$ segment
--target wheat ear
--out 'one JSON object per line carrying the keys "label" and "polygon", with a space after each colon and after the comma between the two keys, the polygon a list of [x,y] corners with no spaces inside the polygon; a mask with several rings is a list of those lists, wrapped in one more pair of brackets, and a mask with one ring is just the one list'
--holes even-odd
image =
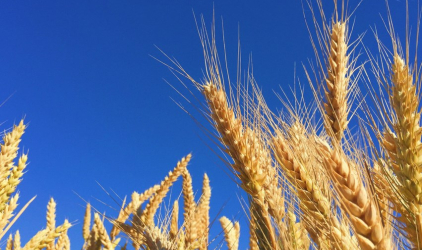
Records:
{"label": "wheat ear", "polygon": [[[6,184],[4,185],[0,185],[2,186],[2,190],[0,192],[0,196],[3,202],[7,202],[9,199],[11,194],[15,192],[17,185],[21,182],[21,178],[23,174],[23,170],[26,168],[27,164],[26,165],[27,159],[27,155],[24,154],[19,158],[18,165],[13,167],[7,180],[7,181],[1,182]],[[4,208],[4,203],[1,203],[0,206],[3,210]]]}
{"label": "wheat ear", "polygon": [[220,221],[222,227],[224,232],[225,240],[229,250],[238,250],[239,241],[240,233],[240,226],[238,222],[234,222],[236,223],[234,224],[226,217],[221,217],[219,221]]}
{"label": "wheat ear", "polygon": [[70,250],[70,241],[66,230],[60,235],[57,241],[57,243],[54,249],[55,250]]}
{"label": "wheat ear", "polygon": [[48,234],[48,230],[45,229],[40,231],[30,239],[27,243],[23,248],[23,250],[33,250],[38,249],[39,246],[41,242]]}
{"label": "wheat ear", "polygon": [[[132,214],[147,200],[161,187],[158,185],[154,185],[154,186],[148,189],[141,194],[139,196],[139,194],[135,192],[132,194],[132,198],[131,200],[124,208],[122,207],[116,220],[116,222],[120,223],[124,223],[129,217]],[[113,227],[110,233],[110,237],[113,239],[117,236],[120,231],[120,230],[117,225],[113,225]]]}
{"label": "wheat ear", "polygon": [[[295,188],[297,195],[300,200],[300,206],[303,213],[301,217],[303,220],[302,226],[309,232],[311,238],[321,248],[340,249],[344,249],[353,245],[353,238],[348,233],[344,233],[343,230],[335,217],[331,215],[330,200],[326,190],[322,189],[328,185],[323,168],[319,162],[314,156],[317,152],[314,148],[314,143],[306,134],[304,126],[299,121],[295,121],[289,129],[286,139],[280,130],[276,130],[276,136],[272,138],[273,144],[273,152],[276,160],[285,172],[287,177]],[[328,237],[334,237],[329,240]]]}
{"label": "wheat ear", "polygon": [[19,124],[14,126],[12,131],[6,134],[3,138],[3,142],[5,142],[1,145],[0,160],[0,179],[2,180],[6,178],[9,174],[9,170],[13,167],[13,160],[16,158],[19,144],[22,136],[26,127],[22,119]]}
{"label": "wheat ear", "polygon": [[21,250],[21,239],[20,235],[19,230],[17,230],[14,237],[14,244],[13,249],[16,250]]}
{"label": "wheat ear", "polygon": [[265,187],[266,177],[271,167],[271,158],[262,142],[254,130],[247,126],[243,127],[240,115],[236,116],[233,110],[229,106],[226,95],[222,87],[217,87],[214,83],[210,82],[202,86],[203,93],[207,101],[211,116],[214,122],[214,126],[221,136],[220,141],[226,147],[226,151],[234,161],[231,166],[241,182],[241,186],[252,198],[251,204],[252,212],[251,219],[256,220],[258,242],[262,245],[263,249],[277,249],[274,230],[272,226],[268,211],[268,205],[265,196]]}
{"label": "wheat ear", "polygon": [[179,230],[178,224],[179,208],[179,204],[177,200],[174,203],[171,215],[170,233],[169,234],[170,238],[172,241],[176,241],[177,239],[178,234]]}
{"label": "wheat ear", "polygon": [[[409,71],[408,67],[400,57],[396,54],[394,57],[394,62],[392,66],[392,104],[397,118],[393,126],[396,132],[394,143],[395,149],[388,151],[394,163],[393,169],[406,190],[403,190],[403,194],[409,202],[414,202],[422,205],[422,184],[420,184],[420,178],[421,172],[418,168],[422,163],[422,154],[421,141],[422,129],[419,125],[420,121],[420,114],[417,110],[419,101],[416,95],[416,88],[413,82],[413,78]],[[386,141],[386,143],[391,142],[391,139]]]}
{"label": "wheat ear", "polygon": [[10,234],[7,240],[6,246],[5,250],[13,250],[13,239],[12,234]]}
{"label": "wheat ear", "polygon": [[94,224],[95,224],[98,231],[98,235],[101,242],[105,250],[113,250],[114,248],[114,247],[109,237],[102,221],[98,213],[95,213],[94,216]]}
{"label": "wheat ear", "polygon": [[182,190],[184,202],[184,214],[185,238],[186,243],[187,247],[195,242],[197,238],[197,231],[195,218],[195,214],[196,204],[194,198],[192,183],[192,179],[190,173],[185,168],[183,172],[182,171],[183,183]]}
{"label": "wheat ear", "polygon": [[17,202],[19,198],[19,193],[18,193],[10,199],[9,203],[5,205],[5,207],[1,213],[0,211],[0,233],[3,234],[4,234],[6,229],[4,229],[9,223],[10,222],[9,220],[13,217],[13,213],[15,209],[16,209],[18,205]]}
{"label": "wheat ear", "polygon": [[392,119],[392,124],[395,134],[387,128],[382,139],[383,145],[387,152],[392,166],[392,170],[397,177],[398,182],[391,182],[393,189],[400,192],[400,203],[395,203],[396,207],[401,207],[402,212],[406,210],[406,214],[410,212],[410,216],[404,216],[401,220],[407,225],[404,229],[408,234],[409,239],[417,248],[422,248],[422,171],[419,169],[422,164],[422,148],[421,144],[422,130],[420,126],[420,111],[418,111],[419,99],[416,93],[416,87],[413,81],[413,73],[410,72],[409,67],[399,55],[396,51],[393,58],[391,82],[390,102],[394,111],[394,115]]}
{"label": "wheat ear", "polygon": [[[319,222],[317,227],[308,228],[311,237],[315,242],[319,244],[319,237],[324,235],[320,232],[321,228],[330,215],[330,204],[328,200],[321,191],[319,187],[307,172],[307,165],[311,163],[303,157],[301,160],[300,157],[293,157],[292,151],[287,144],[286,140],[279,132],[279,135],[273,138],[273,145],[275,158],[286,173],[290,181],[296,188],[298,197],[301,201],[302,210],[304,211],[315,220]],[[299,140],[297,144],[298,145],[306,146],[306,142],[303,135],[299,134],[295,134]],[[296,155],[307,154],[306,150],[297,148],[293,150]],[[292,137],[290,141],[295,140]]]}
{"label": "wheat ear", "polygon": [[340,195],[341,208],[349,214],[349,218],[354,228],[359,244],[363,250],[386,249],[390,249],[390,241],[385,235],[385,231],[382,224],[382,220],[378,208],[371,195],[364,186],[360,177],[356,169],[341,150],[332,149],[326,144],[322,143],[320,148],[324,158],[324,164],[331,177],[335,189]]}
{"label": "wheat ear", "polygon": [[61,225],[55,228],[54,230],[50,231],[47,228],[48,232],[45,238],[43,238],[39,244],[37,249],[40,249],[47,248],[52,242],[54,245],[54,241],[58,238],[64,233],[66,233],[68,229],[72,226],[66,219],[65,222]]}
{"label": "wheat ear", "polygon": [[[50,200],[47,206],[47,214],[46,218],[47,222],[47,227],[46,227],[50,232],[55,230],[56,226],[56,204],[53,198],[50,198]],[[54,242],[52,242],[47,246],[47,250],[54,250]]]}
{"label": "wheat ear", "polygon": [[177,179],[181,175],[188,164],[191,158],[191,154],[189,154],[178,162],[176,167],[174,168],[173,172],[169,172],[168,176],[161,183],[159,188],[146,207],[142,215],[142,222],[144,222],[146,226],[150,226],[154,225],[153,219],[157,209],[162,201],[166,195],[170,187]]}
{"label": "wheat ear", "polygon": [[208,246],[209,226],[209,215],[210,205],[211,191],[210,182],[207,174],[204,174],[203,181],[202,191],[202,195],[199,201],[196,213],[195,214],[196,225],[198,232],[198,236],[200,243],[200,250],[206,250]]}
{"label": "wheat ear", "polygon": [[101,242],[98,235],[98,230],[96,224],[94,223],[91,229],[90,234],[84,246],[84,250],[94,250],[101,248]]}
{"label": "wheat ear", "polygon": [[83,234],[83,238],[87,243],[90,234],[90,230],[91,216],[91,207],[90,203],[87,203],[87,204],[84,217],[84,221],[82,230]]}
{"label": "wheat ear", "polygon": [[326,78],[327,88],[325,93],[326,99],[325,107],[326,115],[325,124],[326,130],[330,136],[338,141],[340,141],[347,126],[347,119],[348,108],[347,97],[349,85],[349,75],[348,77],[349,67],[348,62],[349,58],[347,52],[348,46],[346,42],[346,32],[347,26],[345,22],[336,22],[338,23],[333,23],[330,40],[330,48],[328,62],[328,77]]}

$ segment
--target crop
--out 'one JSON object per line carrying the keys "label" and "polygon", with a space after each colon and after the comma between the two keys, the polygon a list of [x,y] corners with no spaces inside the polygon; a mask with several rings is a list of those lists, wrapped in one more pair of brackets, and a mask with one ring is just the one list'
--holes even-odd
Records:
{"label": "crop", "polygon": [[[233,83],[227,79],[217,50],[214,27],[208,32],[203,20],[198,29],[204,53],[205,68],[203,79],[199,81],[190,76],[177,61],[167,57],[170,63],[166,64],[173,73],[181,75],[193,83],[187,87],[193,98],[200,100],[201,109],[211,131],[205,130],[222,153],[220,157],[248,198],[244,205],[249,221],[247,226],[223,216],[219,219],[227,249],[238,250],[240,241],[249,237],[249,250],[343,249],[422,249],[422,145],[420,67],[416,55],[411,59],[411,45],[408,33],[404,49],[396,35],[390,14],[385,25],[392,41],[390,50],[374,31],[379,51],[370,51],[362,42],[362,35],[352,40],[351,16],[347,14],[346,1],[335,2],[333,14],[327,19],[322,7],[322,0],[318,0],[316,9],[310,0],[304,6],[310,10],[314,33],[310,32],[310,40],[315,52],[315,65],[304,65],[305,74],[315,98],[315,103],[305,103],[298,92],[292,92],[295,106],[281,97],[286,111],[276,113],[269,109],[251,71],[246,71],[246,80]],[[211,186],[208,176],[204,174],[201,195],[196,202],[189,168],[190,154],[180,160],[169,174],[158,184],[140,193],[134,192],[129,199],[124,201],[116,218],[106,217],[87,204],[83,224],[84,250],[140,249],[159,250],[208,249],[211,237],[209,233],[210,221]],[[0,208],[0,240],[8,233],[11,226],[32,200],[15,215],[19,194],[14,192],[24,172],[28,156],[24,154],[18,157],[18,147],[26,126],[22,121],[4,136],[0,154],[1,195]],[[25,244],[21,244],[19,231],[8,236],[5,250],[32,249],[60,250],[70,249],[70,241],[67,232],[72,225],[67,221],[57,227],[55,218],[56,204],[52,198],[47,206],[46,227]],[[181,177],[183,205],[177,199],[165,214],[160,214],[160,209],[172,186]],[[240,226],[249,227],[249,236],[240,235]],[[112,228],[108,230],[105,221],[111,222]],[[352,118],[358,126],[351,129]],[[359,48],[366,53],[356,53]]]}

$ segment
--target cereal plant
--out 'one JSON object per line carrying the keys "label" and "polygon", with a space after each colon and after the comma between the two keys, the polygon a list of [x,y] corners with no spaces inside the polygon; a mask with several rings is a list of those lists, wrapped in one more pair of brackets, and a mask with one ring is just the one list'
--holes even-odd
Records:
{"label": "cereal plant", "polygon": [[[305,0],[302,7],[310,12],[306,21],[315,55],[314,63],[304,64],[303,73],[315,98],[313,102],[304,102],[301,91],[292,91],[291,97],[279,97],[285,108],[278,113],[269,108],[251,70],[247,70],[244,77],[232,82],[227,75],[222,55],[217,49],[215,25],[208,29],[203,18],[197,24],[204,55],[205,69],[201,80],[195,79],[174,59],[167,57],[163,62],[183,83],[183,77],[191,82],[183,85],[191,95],[184,99],[200,101],[191,108],[199,112],[209,124],[201,124],[204,132],[222,153],[217,153],[247,198],[243,207],[249,224],[230,220],[228,215],[218,218],[221,225],[221,241],[225,240],[225,249],[239,250],[239,243],[248,241],[250,250],[345,249],[381,250],[386,249],[422,249],[422,149],[420,65],[417,59],[417,46],[420,16],[417,25],[416,36],[411,39],[409,24],[405,27],[394,27],[387,1],[387,15],[384,28],[391,38],[388,42],[381,40],[376,29],[372,29],[378,48],[374,50],[365,46],[362,35],[353,33],[353,11],[346,0],[335,1],[333,13],[326,13],[321,0]],[[191,175],[187,169],[192,155],[188,154],[179,161],[171,172],[158,184],[140,193],[136,192],[122,202],[117,218],[107,216],[87,204],[83,224],[84,250],[140,249],[159,250],[209,249],[214,237],[209,230],[214,218],[210,218],[212,180],[204,174],[200,198],[196,199]],[[21,243],[19,231],[11,233],[9,228],[33,200],[16,212],[19,193],[15,192],[24,172],[28,156],[24,154],[18,157],[18,147],[26,127],[23,121],[4,135],[0,155],[1,192],[0,213],[1,230],[0,239],[7,239],[4,250],[33,249],[62,250],[71,249],[68,233],[72,225],[66,220],[62,225],[56,226],[56,203],[52,198],[47,206],[46,226],[25,244]],[[167,211],[160,210],[173,185],[181,177],[182,181],[181,202],[177,198]],[[396,29],[406,29],[405,43],[397,36]],[[240,235],[240,227],[249,228],[249,235]],[[195,118],[194,112],[185,110]]]}

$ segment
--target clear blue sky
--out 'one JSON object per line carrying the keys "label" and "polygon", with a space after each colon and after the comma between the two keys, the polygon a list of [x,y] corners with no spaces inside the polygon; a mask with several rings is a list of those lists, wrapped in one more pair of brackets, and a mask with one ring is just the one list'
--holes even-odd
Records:
{"label": "clear blue sky", "polygon": [[[197,1],[47,1],[2,1],[0,5],[0,101],[10,98],[1,108],[2,129],[8,128],[25,116],[29,126],[21,144],[29,153],[30,164],[19,188],[22,205],[36,194],[36,199],[13,227],[13,232],[19,227],[24,242],[45,226],[46,205],[51,196],[57,200],[57,219],[60,224],[65,218],[77,223],[69,232],[73,248],[77,249],[82,246],[81,226],[84,212],[84,203],[73,191],[92,203],[100,211],[112,216],[117,213],[95,201],[95,197],[118,207],[97,185],[97,181],[107,189],[112,189],[120,196],[130,195],[135,190],[140,192],[160,181],[183,155],[193,152],[190,170],[194,179],[194,189],[200,192],[203,173],[208,173],[212,184],[211,218],[215,218],[221,207],[228,202],[222,213],[230,218],[239,218],[243,229],[248,228],[237,197],[241,192],[223,171],[224,166],[206,145],[209,141],[191,119],[170,98],[184,102],[162,79],[182,88],[166,68],[148,55],[164,58],[154,45],[177,59],[192,76],[201,79],[203,66],[202,50],[196,30],[192,10],[197,14],[203,13],[210,24],[214,5],[217,21],[217,35],[221,38],[221,16],[224,20],[230,70],[235,76],[238,30],[239,26],[243,58],[253,53],[255,77],[273,109],[282,108],[272,92],[281,86],[286,88],[293,83],[295,62],[298,76],[305,83],[301,63],[314,58],[303,16],[300,0],[290,1]],[[386,17],[384,0],[365,0],[355,13],[356,21],[352,40],[375,24],[385,34],[379,13]],[[390,1],[398,27],[404,22],[405,1]],[[242,230],[241,250],[247,247],[246,231]],[[220,231],[220,224],[214,224],[211,236],[216,236]],[[373,36],[369,31],[364,40],[373,45]],[[349,5],[356,6],[357,1],[351,0]],[[416,6],[415,1],[411,1],[411,6]]]}

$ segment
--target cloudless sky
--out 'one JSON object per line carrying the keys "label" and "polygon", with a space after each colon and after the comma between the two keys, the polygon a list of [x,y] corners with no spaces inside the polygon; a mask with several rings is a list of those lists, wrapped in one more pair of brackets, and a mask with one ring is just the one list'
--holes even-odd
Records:
{"label": "cloudless sky", "polygon": [[[11,230],[19,229],[24,243],[45,225],[46,206],[50,197],[54,197],[57,203],[57,221],[61,224],[65,218],[76,224],[69,231],[73,249],[80,249],[82,245],[82,226],[85,203],[79,196],[93,204],[97,210],[116,217],[117,212],[95,200],[100,199],[115,208],[119,207],[99,186],[97,182],[109,191],[114,190],[121,198],[135,191],[140,192],[161,181],[181,157],[191,152],[193,156],[189,168],[194,179],[194,190],[200,194],[203,173],[209,174],[212,188],[211,219],[224,215],[241,221],[241,250],[248,246],[246,215],[242,211],[238,197],[242,192],[225,172],[225,167],[216,155],[208,149],[209,141],[191,118],[174,103],[171,98],[189,107],[164,80],[183,90],[174,75],[149,55],[165,60],[155,45],[171,56],[175,57],[192,76],[201,81],[203,66],[202,50],[196,29],[192,10],[197,16],[203,12],[207,24],[211,24],[213,7],[217,21],[217,42],[221,45],[221,18],[223,18],[229,65],[233,77],[236,72],[237,40],[240,35],[245,66],[249,53],[253,54],[254,74],[270,106],[276,110],[283,105],[276,99],[273,90],[279,91],[279,86],[286,90],[293,84],[295,64],[298,78],[306,83],[301,64],[314,57],[304,20],[301,0],[257,1],[205,1],[201,0],[173,1],[46,1],[1,1],[0,6],[0,100],[9,100],[0,108],[2,128],[7,130],[23,116],[29,125],[21,144],[22,149],[29,152],[30,163],[19,187],[21,206],[36,194],[38,196]],[[380,33],[386,33],[379,14],[385,18],[387,13],[383,0],[364,0],[355,13],[355,23],[352,40],[367,30],[364,42],[373,47],[374,39],[369,27],[376,25]],[[397,28],[404,28],[405,1],[390,1]],[[217,237],[221,230],[217,222],[212,228],[211,237]],[[173,198],[179,194],[181,180],[173,191]],[[350,0],[350,11],[359,1]],[[409,1],[414,11],[417,1]],[[221,240],[221,235],[212,246],[216,247]],[[325,1],[329,12],[331,1]],[[312,99],[311,93],[307,93],[307,98]]]}

